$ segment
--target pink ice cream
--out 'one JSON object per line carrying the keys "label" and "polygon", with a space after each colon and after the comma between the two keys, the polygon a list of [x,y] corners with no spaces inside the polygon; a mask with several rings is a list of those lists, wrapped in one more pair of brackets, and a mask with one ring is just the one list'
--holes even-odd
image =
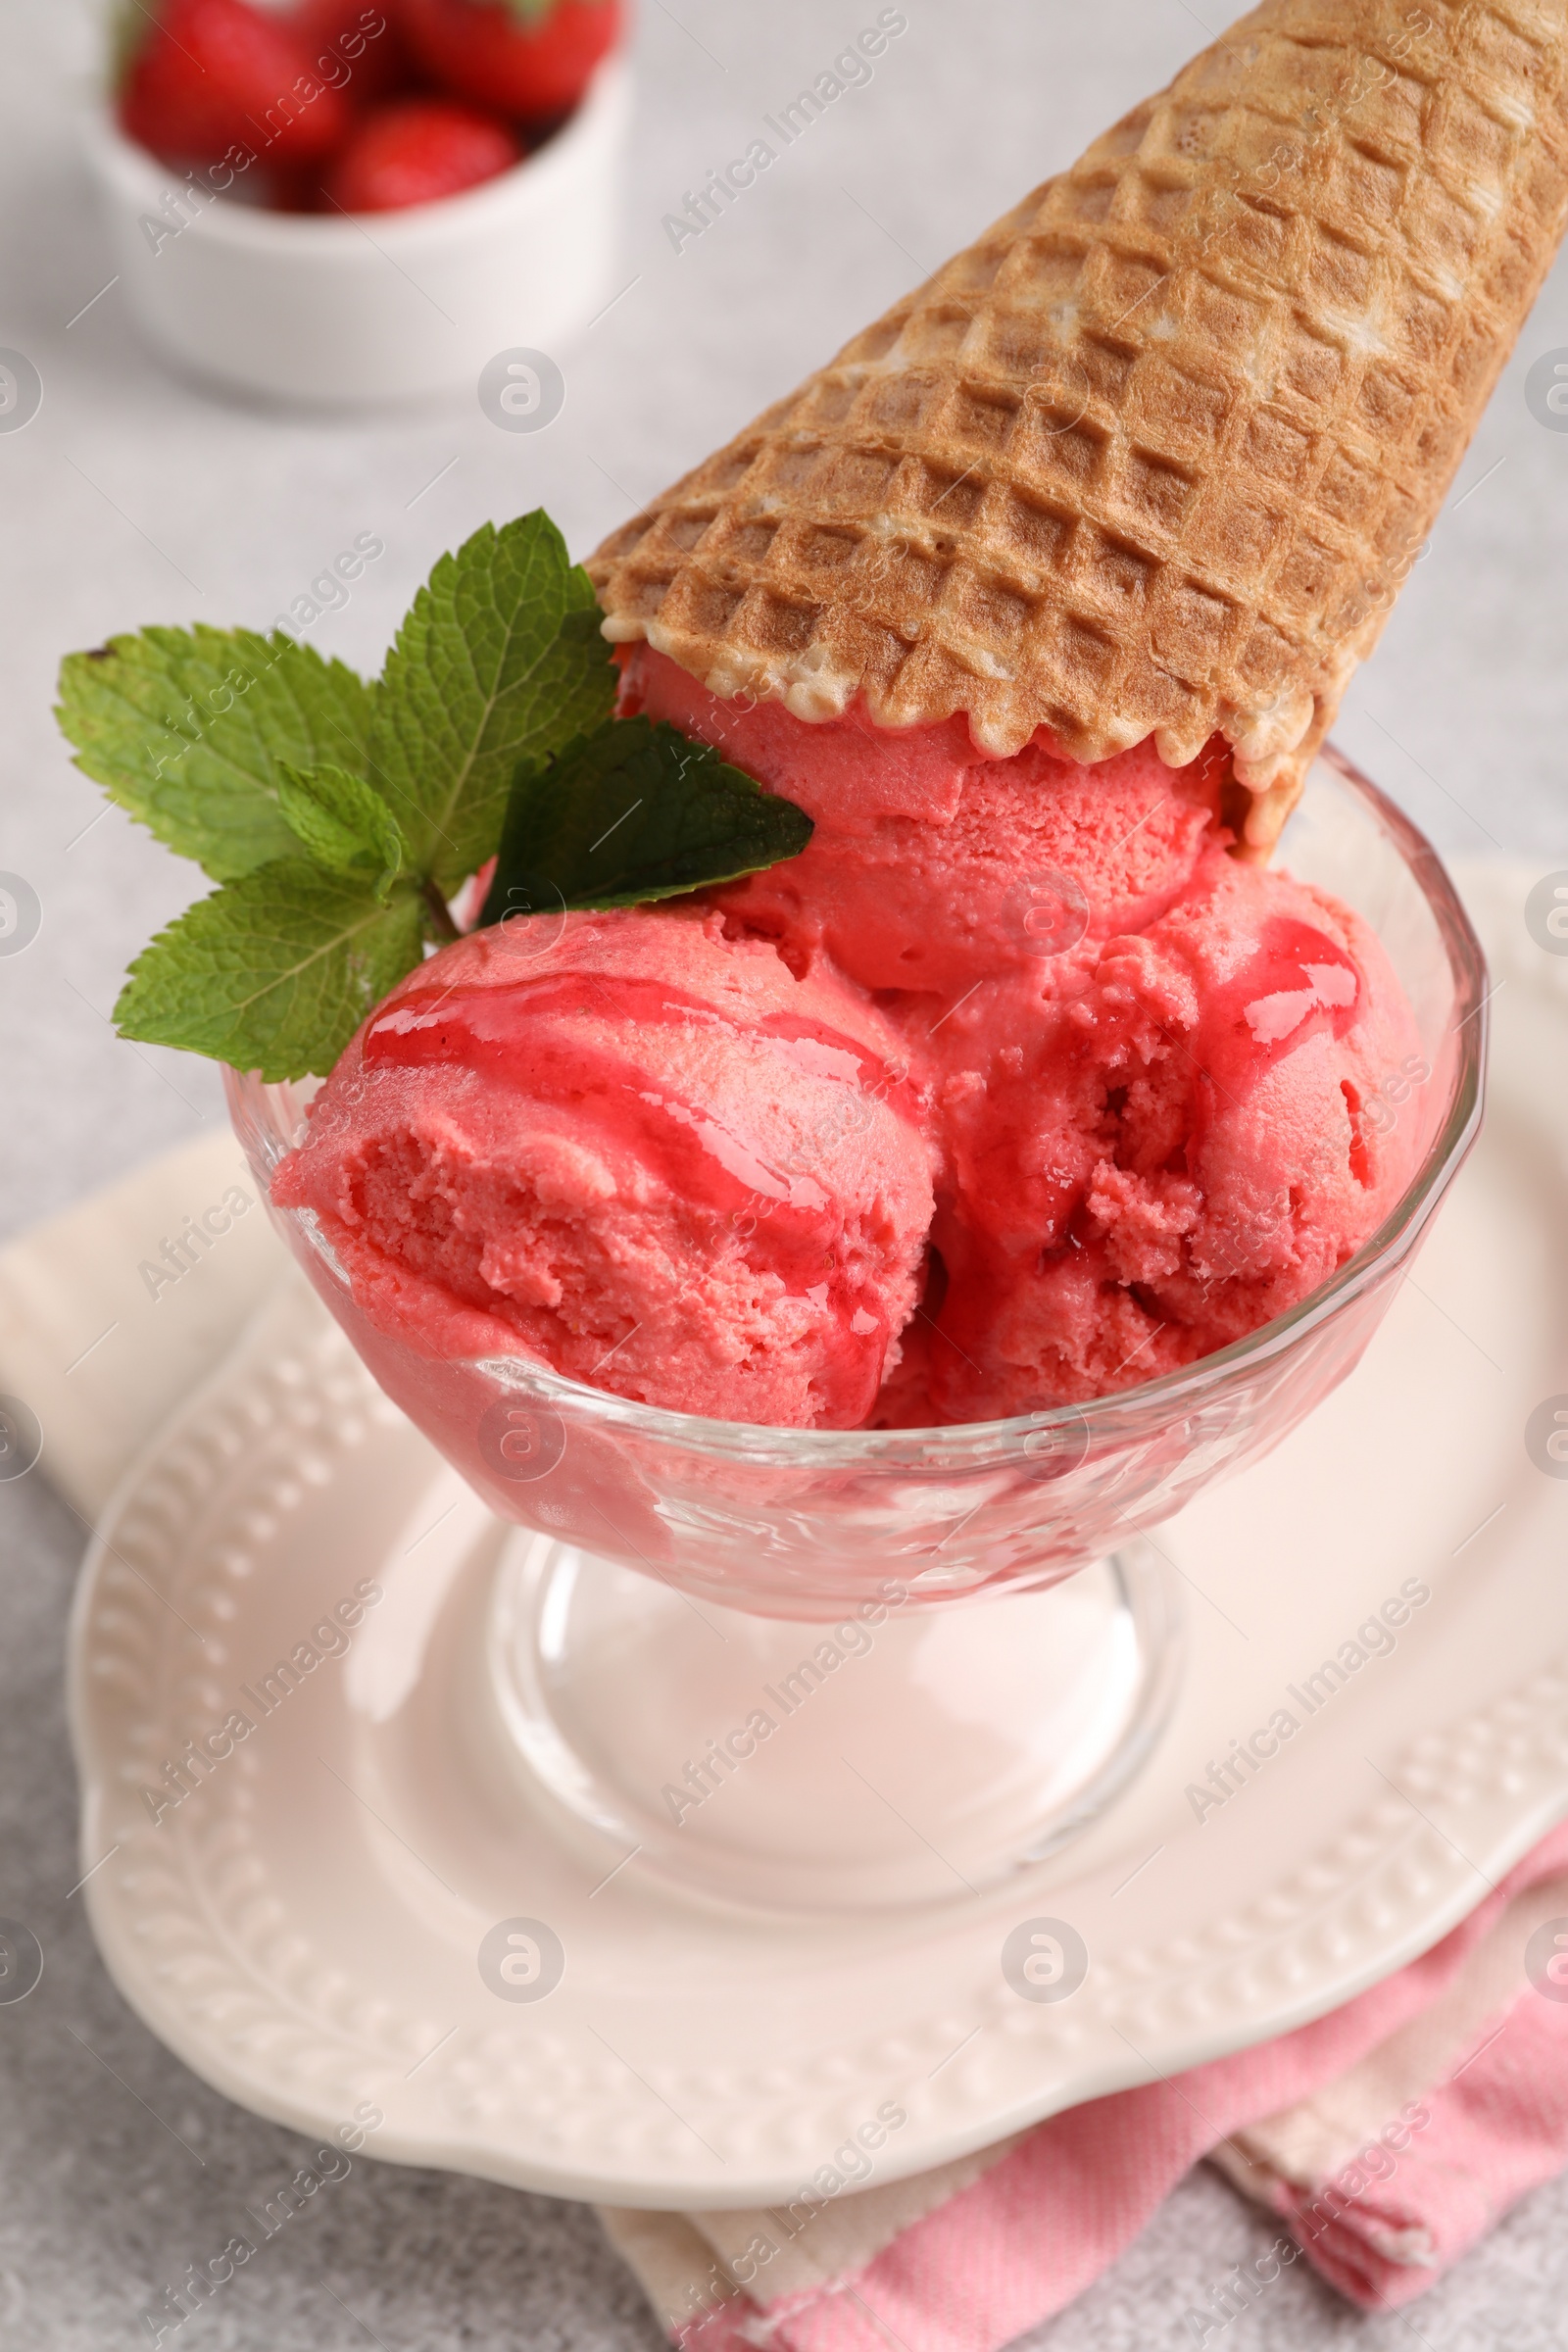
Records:
{"label": "pink ice cream", "polygon": [[867,1418],[916,1302],[933,1205],[930,1150],[897,1036],[867,1000],[826,968],[798,979],[766,941],[727,941],[717,912],[689,906],[657,914],[629,910],[488,928],[446,949],[394,990],[350,1045],[313,1107],[307,1144],[278,1169],[273,1200],[314,1212],[371,1324],[439,1357],[524,1355],[645,1403],[759,1423],[851,1428]]}
{"label": "pink ice cream", "polygon": [[1087,769],[1036,744],[1005,761],[976,752],[963,721],[891,734],[860,715],[806,725],[775,704],[723,703],[662,656],[640,647],[625,665],[623,708],[667,719],[808,810],[816,830],[803,855],[691,904],[572,919],[547,954],[537,920],[459,942],[399,987],[343,1056],[273,1189],[279,1202],[316,1209],[372,1323],[436,1357],[519,1352],[616,1393],[693,1412],[786,1426],[905,1426],[1004,1417],[1126,1388],[1220,1348],[1298,1303],[1345,1262],[1394,1208],[1414,1170],[1416,1128],[1371,1115],[1389,1079],[1422,1065],[1414,1020],[1377,938],[1323,892],[1233,858],[1220,812],[1223,756],[1172,772],[1148,745]]}

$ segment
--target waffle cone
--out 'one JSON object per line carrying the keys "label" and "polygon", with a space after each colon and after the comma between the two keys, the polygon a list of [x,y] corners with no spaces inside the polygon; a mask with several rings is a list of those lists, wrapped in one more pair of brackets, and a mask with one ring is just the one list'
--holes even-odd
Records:
{"label": "waffle cone", "polygon": [[1151,736],[1169,765],[1186,764],[1217,733],[1231,744],[1245,846],[1256,857],[1271,849],[1355,664],[1369,651],[1433,520],[1557,246],[1568,202],[1568,0],[1266,0],[1149,100],[602,547],[589,564],[612,642],[644,639],[721,694],[778,698],[807,721],[838,716],[859,695],[874,722],[904,728],[964,712],[982,750],[1009,757],[1042,730],[1072,759],[1100,761]]}

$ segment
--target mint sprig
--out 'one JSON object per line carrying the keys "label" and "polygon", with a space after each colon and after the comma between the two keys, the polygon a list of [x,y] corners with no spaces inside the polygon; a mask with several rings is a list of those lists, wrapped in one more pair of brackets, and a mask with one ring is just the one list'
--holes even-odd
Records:
{"label": "mint sprig", "polygon": [[197,860],[220,887],[162,931],[134,962],[114,1013],[122,1036],[206,1054],[275,1082],[329,1070],[363,1019],[430,948],[458,936],[447,901],[501,849],[482,921],[517,911],[526,878],[568,906],[627,906],[720,882],[799,853],[812,829],[803,812],[667,726],[612,718],[617,681],[589,583],[547,515],[538,510],[499,528],[487,525],[439,563],[406,617],[381,678],[372,684],[280,633],[154,628],[64,662],[58,717],[81,767],[165,843]]}
{"label": "mint sprig", "polygon": [[799,854],[812,835],[812,822],[795,804],[765,791],[708,745],[696,744],[669,725],[637,717],[611,721],[545,761],[523,763],[514,783],[493,879],[479,921],[496,922],[518,910],[545,911],[559,903],[566,908],[609,908],[644,904],[729,880]]}

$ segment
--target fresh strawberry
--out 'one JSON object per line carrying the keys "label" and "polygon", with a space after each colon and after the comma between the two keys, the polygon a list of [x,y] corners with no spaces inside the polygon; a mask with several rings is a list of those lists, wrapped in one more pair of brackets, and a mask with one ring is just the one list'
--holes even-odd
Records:
{"label": "fresh strawberry", "polygon": [[330,151],[346,134],[351,118],[347,98],[314,73],[310,55],[290,24],[239,0],[163,0],[147,17],[146,36],[132,40],[119,96],[119,117],[125,133],[165,161],[213,166],[236,145],[270,166],[297,164]]}
{"label": "fresh strawberry", "polygon": [[299,0],[287,22],[305,47],[319,77],[338,81],[346,73],[345,86],[352,103],[358,105],[408,89],[415,80],[414,71],[394,21],[395,0],[379,5],[373,0]]}
{"label": "fresh strawberry", "polygon": [[350,213],[380,212],[432,202],[458,193],[504,172],[521,160],[524,150],[513,129],[495,118],[450,99],[411,98],[391,102],[368,113],[332,166],[324,184],[328,201]]}
{"label": "fresh strawberry", "polygon": [[537,120],[566,115],[577,105],[595,67],[618,39],[621,27],[621,0],[398,0],[399,22],[414,53],[451,90],[511,115]]}

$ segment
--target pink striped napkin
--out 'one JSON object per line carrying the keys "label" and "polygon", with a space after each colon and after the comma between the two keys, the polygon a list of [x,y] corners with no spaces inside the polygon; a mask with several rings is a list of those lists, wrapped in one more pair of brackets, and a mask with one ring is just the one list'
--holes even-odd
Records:
{"label": "pink striped napkin", "polygon": [[[1072,2108],[997,2148],[917,2179],[819,2202],[803,2225],[800,2201],[785,2211],[674,2215],[606,2210],[603,2223],[682,2352],[991,2352],[1060,2310],[1112,2263],[1193,2164],[1205,2156],[1286,2225],[1271,2250],[1183,2318],[1193,2341],[1206,2344],[1300,2257],[1365,2309],[1391,2310],[1429,2287],[1526,2191],[1568,2166],[1568,1824],[1551,1833],[1453,1932],[1421,1958],[1332,2013],[1283,2037],[1164,2081]],[[1564,1959],[1548,1974],[1560,1927]]]}

